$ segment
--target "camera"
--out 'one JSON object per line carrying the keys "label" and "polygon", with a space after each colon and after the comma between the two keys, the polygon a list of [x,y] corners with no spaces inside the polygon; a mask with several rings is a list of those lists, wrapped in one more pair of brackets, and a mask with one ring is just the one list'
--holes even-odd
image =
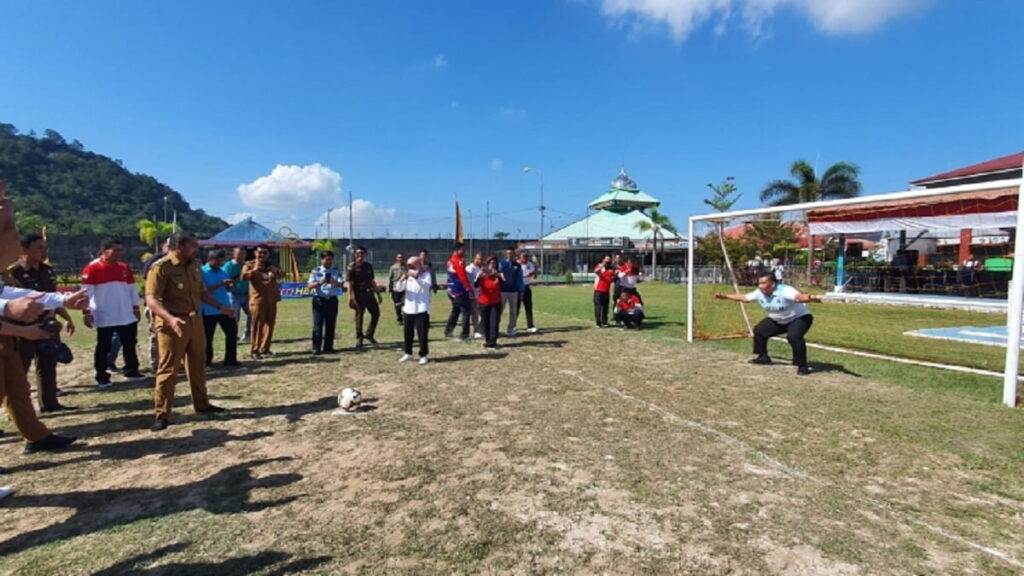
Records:
{"label": "camera", "polygon": [[74,358],[72,351],[68,346],[59,340],[55,339],[48,339],[37,344],[36,349],[37,353],[50,359],[62,364],[68,364],[72,362]]}
{"label": "camera", "polygon": [[60,333],[63,327],[62,324],[52,317],[50,317],[38,323],[39,328],[51,335],[56,335]]}

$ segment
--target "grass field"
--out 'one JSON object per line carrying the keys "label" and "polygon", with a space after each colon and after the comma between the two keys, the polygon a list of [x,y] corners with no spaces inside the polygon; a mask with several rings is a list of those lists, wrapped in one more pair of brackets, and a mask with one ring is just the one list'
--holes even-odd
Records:
{"label": "grass field", "polygon": [[[19,494],[0,503],[0,574],[1015,574],[1024,570],[1024,422],[1019,411],[1001,408],[999,379],[919,368],[811,350],[811,377],[795,378],[786,344],[772,344],[777,366],[749,367],[749,340],[688,345],[682,340],[685,291],[680,286],[642,285],[651,321],[641,332],[592,329],[590,286],[542,287],[534,293],[541,332],[506,340],[499,355],[484,354],[479,343],[433,340],[429,366],[397,364],[399,332],[386,301],[377,349],[354,352],[351,318],[343,311],[339,356],[308,355],[309,302],[285,303],[273,359],[211,374],[210,394],[231,412],[218,418],[195,415],[181,384],[179,408],[168,431],[151,434],[151,383],[122,384],[102,393],[92,387],[89,333],[70,339],[78,358],[60,374],[74,412],[43,419],[56,431],[82,435],[82,446],[59,454],[24,456],[11,433],[0,438],[0,461]],[[864,306],[818,305],[812,341],[876,316],[864,331],[886,330],[902,312]],[[336,393],[351,384],[370,399],[368,411],[355,415],[333,415]],[[438,296],[431,335],[439,340],[448,305]],[[885,348],[903,349],[898,337],[884,334]],[[957,356],[976,355],[960,346]]]}

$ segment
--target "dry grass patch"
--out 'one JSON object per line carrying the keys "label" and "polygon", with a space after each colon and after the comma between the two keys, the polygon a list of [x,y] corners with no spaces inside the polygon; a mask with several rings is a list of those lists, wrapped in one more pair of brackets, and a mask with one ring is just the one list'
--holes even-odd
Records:
{"label": "dry grass patch", "polygon": [[[750,369],[735,352],[629,332],[590,329],[585,319],[562,314],[539,313],[542,333],[510,339],[499,355],[484,354],[479,343],[434,342],[429,366],[398,364],[393,346],[315,358],[305,353],[306,308],[292,305],[275,358],[234,372],[214,372],[210,393],[232,412],[212,419],[191,414],[186,398],[166,433],[150,434],[150,387],[117,387],[109,394],[92,390],[83,353],[64,377],[78,382],[66,400],[84,410],[46,420],[57,429],[83,433],[85,445],[58,455],[21,456],[9,435],[0,440],[0,453],[20,494],[0,504],[0,574],[161,573],[490,574],[797,574],[1014,573],[1024,556],[1021,458],[1008,450],[1024,430],[1018,413],[958,396],[883,384],[835,369],[797,380],[789,365]],[[336,393],[347,384],[361,389],[371,409],[357,415],[334,415]],[[397,341],[394,322],[382,322],[381,342]],[[351,343],[345,318],[342,344]]]}

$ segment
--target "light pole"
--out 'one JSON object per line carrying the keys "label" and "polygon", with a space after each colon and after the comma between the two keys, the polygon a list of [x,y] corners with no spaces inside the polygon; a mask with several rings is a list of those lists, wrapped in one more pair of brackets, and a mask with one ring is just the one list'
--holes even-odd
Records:
{"label": "light pole", "polygon": [[163,199],[164,199],[164,223],[168,223],[168,197],[166,194]]}
{"label": "light pole", "polygon": [[540,203],[539,207],[540,217],[540,224],[538,240],[539,248],[539,264],[538,268],[541,275],[544,271],[544,243],[543,245],[545,212],[546,208],[544,204],[544,183],[543,174],[541,170],[530,167],[524,167],[522,172],[527,173],[533,171],[538,173],[540,181]]}

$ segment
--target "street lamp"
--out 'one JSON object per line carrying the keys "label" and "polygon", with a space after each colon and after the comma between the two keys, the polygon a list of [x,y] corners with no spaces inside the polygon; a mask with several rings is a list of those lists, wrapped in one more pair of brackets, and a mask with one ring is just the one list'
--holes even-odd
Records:
{"label": "street lamp", "polygon": [[543,241],[545,212],[546,208],[544,204],[544,185],[543,174],[541,170],[530,167],[524,167],[522,172],[526,173],[536,171],[539,176],[540,182],[540,203],[539,207],[540,217],[540,224],[538,240],[539,246],[539,270],[542,275],[544,269],[544,246]]}
{"label": "street lamp", "polygon": [[168,223],[168,197],[166,194],[163,199],[164,199],[164,223]]}

